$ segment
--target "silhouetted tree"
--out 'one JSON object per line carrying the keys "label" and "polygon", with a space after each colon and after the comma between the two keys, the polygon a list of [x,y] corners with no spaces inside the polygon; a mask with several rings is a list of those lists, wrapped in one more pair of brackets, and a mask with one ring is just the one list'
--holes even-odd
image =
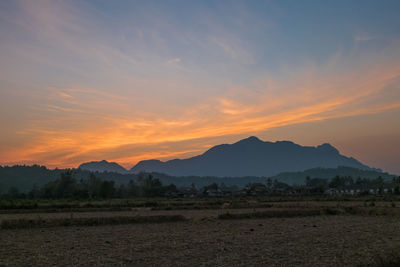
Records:
{"label": "silhouetted tree", "polygon": [[271,178],[267,178],[267,182],[266,183],[268,188],[272,188],[273,184],[273,182]]}
{"label": "silhouetted tree", "polygon": [[8,192],[8,196],[11,198],[18,198],[20,197],[20,193],[18,189],[16,187],[13,187],[9,188]]}
{"label": "silhouetted tree", "polygon": [[88,193],[89,198],[96,198],[100,197],[100,190],[102,182],[101,179],[97,178],[94,173],[90,173],[89,178],[87,183]]}
{"label": "silhouetted tree", "polygon": [[112,198],[113,197],[115,192],[114,181],[103,181],[100,186],[99,196],[104,199],[108,198]]}
{"label": "silhouetted tree", "polygon": [[400,186],[398,185],[396,186],[395,186],[394,190],[394,194],[399,195],[400,193]]}
{"label": "silhouetted tree", "polygon": [[73,175],[72,171],[69,170],[61,174],[61,177],[57,184],[55,192],[55,197],[60,198],[72,198],[74,195],[76,187],[76,182],[74,178],[73,179]]}

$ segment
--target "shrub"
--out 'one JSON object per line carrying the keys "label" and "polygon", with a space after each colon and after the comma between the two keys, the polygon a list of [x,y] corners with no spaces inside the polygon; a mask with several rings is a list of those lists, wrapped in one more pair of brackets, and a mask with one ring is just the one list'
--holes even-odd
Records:
{"label": "shrub", "polygon": [[344,210],[336,208],[326,208],[325,211],[326,214],[329,215],[336,215],[343,214],[344,212]]}

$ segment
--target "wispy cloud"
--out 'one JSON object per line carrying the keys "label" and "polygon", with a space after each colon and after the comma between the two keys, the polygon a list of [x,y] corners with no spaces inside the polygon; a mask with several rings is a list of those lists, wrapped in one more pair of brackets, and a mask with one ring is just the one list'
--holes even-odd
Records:
{"label": "wispy cloud", "polygon": [[179,58],[174,58],[169,60],[168,59],[167,63],[172,64],[181,62],[181,59]]}
{"label": "wispy cloud", "polygon": [[359,42],[369,41],[375,39],[374,37],[365,32],[361,32],[356,34],[355,34],[353,38],[356,43]]}

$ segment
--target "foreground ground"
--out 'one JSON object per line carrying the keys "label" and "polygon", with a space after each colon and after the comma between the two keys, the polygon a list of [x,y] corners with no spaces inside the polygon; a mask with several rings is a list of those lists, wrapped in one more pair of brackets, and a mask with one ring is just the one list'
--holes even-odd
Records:
{"label": "foreground ground", "polygon": [[[389,251],[398,249],[400,245],[400,220],[398,216],[372,216],[343,214],[339,215],[326,215],[286,218],[218,219],[218,215],[227,212],[223,209],[203,210],[187,210],[153,211],[147,210],[119,211],[114,216],[130,216],[158,214],[179,214],[189,219],[187,221],[175,222],[93,226],[44,227],[20,229],[0,229],[0,266],[73,266],[77,265],[88,266],[252,266],[355,266],[373,263],[377,255],[383,255]],[[31,218],[38,216],[71,216],[66,213],[26,214],[1,214],[0,219]],[[72,216],[90,217],[95,216],[113,216],[113,212],[76,213]],[[249,209],[228,210],[233,213],[249,212]],[[315,202],[300,206],[318,206]],[[265,208],[256,210],[265,211]]]}

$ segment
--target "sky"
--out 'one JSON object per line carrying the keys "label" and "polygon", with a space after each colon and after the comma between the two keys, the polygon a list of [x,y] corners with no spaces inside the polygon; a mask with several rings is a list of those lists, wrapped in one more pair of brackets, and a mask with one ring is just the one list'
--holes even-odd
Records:
{"label": "sky", "polygon": [[184,158],[200,154],[214,145],[234,142],[254,134],[264,141],[289,140],[302,145],[313,146],[329,142],[345,155],[354,157],[363,163],[396,174],[400,174],[400,34],[400,1],[354,1],[284,1],[196,1],[60,0],[3,0],[0,4],[0,165],[39,164],[54,168],[76,167],[83,162],[106,159],[130,168],[140,160]]}

